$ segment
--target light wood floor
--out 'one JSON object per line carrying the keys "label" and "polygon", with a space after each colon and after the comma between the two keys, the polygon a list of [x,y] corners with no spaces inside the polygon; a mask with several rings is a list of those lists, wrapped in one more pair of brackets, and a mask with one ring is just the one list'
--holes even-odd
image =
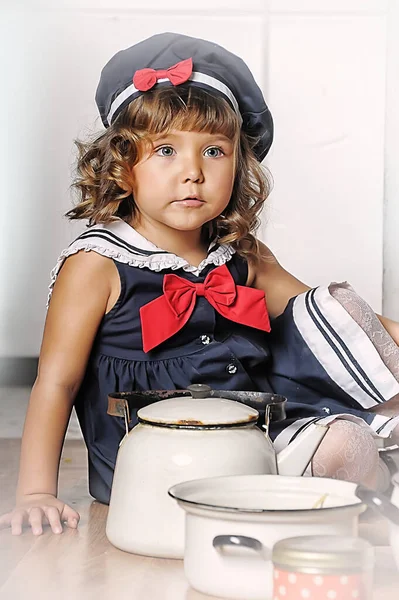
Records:
{"label": "light wood floor", "polygon": [[[0,600],[6,600],[96,600],[100,598],[107,600],[213,600],[209,597],[191,590],[185,578],[182,561],[148,558],[125,553],[113,547],[105,537],[105,525],[108,507],[92,500],[87,491],[86,453],[82,440],[66,440],[61,462],[59,495],[68,503],[72,504],[81,515],[81,522],[77,531],[65,529],[61,535],[54,535],[47,528],[42,536],[36,537],[27,529],[21,536],[12,536],[9,529],[0,530]],[[361,525],[361,534],[378,546],[373,600],[399,600],[399,574],[394,564],[392,554],[387,545],[387,527],[385,521],[371,519]],[[18,468],[20,439],[0,439],[0,514],[9,510],[13,503]]]}

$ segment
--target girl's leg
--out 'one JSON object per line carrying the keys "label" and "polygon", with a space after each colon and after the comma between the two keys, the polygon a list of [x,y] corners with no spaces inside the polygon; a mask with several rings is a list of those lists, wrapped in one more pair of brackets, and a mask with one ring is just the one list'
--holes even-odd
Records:
{"label": "girl's leg", "polygon": [[330,284],[329,290],[333,298],[335,298],[352,318],[363,330],[372,342],[382,361],[391,372],[397,381],[399,381],[399,348],[369,305],[349,286],[344,284]]}
{"label": "girl's leg", "polygon": [[[389,444],[399,443],[399,348],[370,307],[347,284],[332,284],[298,295],[274,322],[269,340],[274,363],[269,378],[275,392],[287,396],[287,425],[274,436],[271,428],[276,450],[282,449],[312,421],[328,424],[331,429],[320,446],[311,464],[313,475],[345,479],[386,490],[389,486],[390,474],[395,465],[388,467],[379,457],[376,437],[389,439]],[[356,422],[356,418],[362,418],[369,427]],[[332,424],[333,415],[341,415]],[[279,430],[279,425],[275,424],[274,431]]]}
{"label": "girl's leg", "polygon": [[379,458],[377,446],[371,433],[365,428],[350,421],[342,420],[336,420],[329,426],[329,430],[312,460],[312,475],[322,477],[329,477],[363,484],[375,488],[378,482]]}
{"label": "girl's leg", "polygon": [[[363,330],[372,342],[382,361],[394,376],[397,381],[399,381],[399,348],[388,332],[384,327],[374,312],[366,302],[360,297],[356,293],[353,289],[346,285],[342,284],[330,284],[329,289],[331,294],[343,307],[352,318]],[[399,415],[399,393],[389,400],[370,409],[369,411],[392,418]],[[391,434],[391,438],[394,443],[399,443],[399,423],[393,430]]]}

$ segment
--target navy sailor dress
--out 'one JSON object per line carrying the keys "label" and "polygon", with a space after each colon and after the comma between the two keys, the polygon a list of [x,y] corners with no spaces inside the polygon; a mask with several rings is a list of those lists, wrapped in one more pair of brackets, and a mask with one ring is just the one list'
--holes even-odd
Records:
{"label": "navy sailor dress", "polygon": [[329,293],[328,286],[315,288],[290,300],[283,314],[271,321],[271,331],[267,332],[234,322],[220,315],[203,296],[197,297],[193,312],[182,329],[148,352],[144,352],[139,309],[163,294],[163,277],[171,272],[193,283],[203,283],[207,275],[218,266],[226,265],[236,285],[246,285],[248,270],[246,262],[230,245],[211,244],[206,259],[196,268],[182,258],[156,247],[125,222],[119,219],[109,225],[96,225],[86,229],[61,255],[52,273],[49,298],[57,276],[66,258],[80,250],[97,252],[113,260],[120,276],[121,292],[115,306],[103,317],[94,342],[84,378],[75,400],[75,408],[88,452],[89,493],[100,502],[109,503],[114,468],[119,444],[125,433],[124,420],[107,414],[107,399],[110,392],[168,389],[183,389],[194,383],[205,383],[216,389],[274,392],[287,397],[287,420],[272,424],[271,435],[278,451],[312,421],[330,422],[338,415],[369,427],[377,435],[388,436],[398,421],[365,411],[370,408],[391,398],[399,392],[399,384],[376,352],[372,343],[361,328]]}

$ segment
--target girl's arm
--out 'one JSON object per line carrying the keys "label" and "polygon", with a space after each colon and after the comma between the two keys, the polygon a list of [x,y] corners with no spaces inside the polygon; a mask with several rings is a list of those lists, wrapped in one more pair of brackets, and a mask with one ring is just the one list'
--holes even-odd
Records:
{"label": "girl's arm", "polygon": [[46,320],[39,362],[38,375],[31,394],[23,432],[17,493],[16,506],[8,521],[2,518],[2,524],[11,525],[14,533],[20,532],[21,525],[27,518],[34,529],[41,533],[42,519],[46,516],[54,531],[60,523],[59,517],[65,505],[61,502],[56,503],[50,502],[50,507],[59,509],[57,514],[48,510],[48,500],[57,495],[59,462],[64,439],[74,399],[82,381],[93,342],[101,320],[118,294],[116,287],[119,283],[119,277],[112,261],[93,252],[80,252],[66,260],[55,285]]}
{"label": "girl's arm", "polygon": [[258,264],[249,264],[249,270],[247,284],[265,292],[268,310],[271,317],[274,318],[278,316],[285,310],[290,298],[307,291],[311,288],[296,278],[283,268],[278,262],[276,258],[266,245],[259,241],[261,258]]}

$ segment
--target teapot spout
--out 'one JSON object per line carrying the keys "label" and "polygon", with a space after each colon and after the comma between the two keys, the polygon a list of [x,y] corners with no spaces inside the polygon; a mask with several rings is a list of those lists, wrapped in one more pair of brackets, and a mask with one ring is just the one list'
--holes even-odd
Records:
{"label": "teapot spout", "polygon": [[305,471],[307,467],[317,450],[329,427],[315,423],[312,423],[292,442],[283,450],[278,453],[277,457],[278,475],[301,476]]}

